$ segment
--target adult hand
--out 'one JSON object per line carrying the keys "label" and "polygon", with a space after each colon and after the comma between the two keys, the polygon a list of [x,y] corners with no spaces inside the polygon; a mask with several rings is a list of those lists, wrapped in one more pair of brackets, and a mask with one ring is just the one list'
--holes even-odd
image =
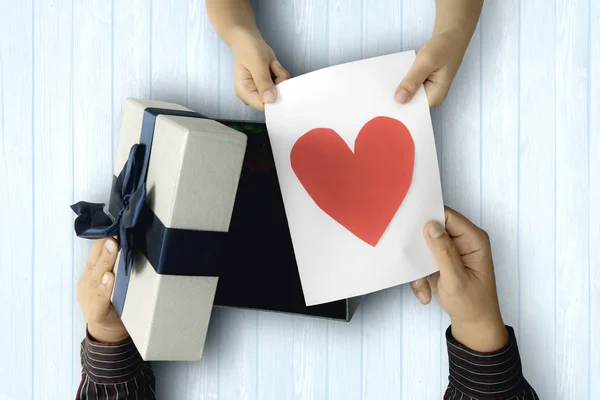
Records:
{"label": "adult hand", "polygon": [[508,342],[508,335],[503,322],[498,301],[490,243],[487,233],[476,226],[465,217],[452,209],[445,208],[445,229],[437,222],[429,222],[424,230],[426,240],[438,263],[440,271],[428,277],[412,282],[411,286],[418,299],[425,304],[429,303],[433,292],[440,306],[451,318],[451,328],[454,338],[473,350],[484,352],[498,350]]}
{"label": "adult hand", "polygon": [[84,270],[77,284],[77,296],[79,304],[83,311],[87,326],[88,332],[96,341],[107,343],[114,343],[119,342],[127,338],[129,334],[111,303],[111,296],[115,278],[112,272],[116,260],[118,249],[116,241],[112,239],[103,239],[95,242],[91,251]]}
{"label": "adult hand", "polygon": [[409,71],[396,90],[394,99],[403,105],[409,102],[422,84],[424,85],[430,108],[436,107],[441,104],[448,94],[451,84],[460,66],[470,39],[463,30],[456,30],[434,34],[430,40],[422,47]]}
{"label": "adult hand", "polygon": [[236,94],[244,103],[251,106],[259,111],[264,112],[264,103],[270,103],[276,100],[277,93],[275,85],[290,78],[290,74],[277,60],[274,52],[267,44],[259,34],[241,30],[232,35],[231,46],[234,58],[234,83]]}

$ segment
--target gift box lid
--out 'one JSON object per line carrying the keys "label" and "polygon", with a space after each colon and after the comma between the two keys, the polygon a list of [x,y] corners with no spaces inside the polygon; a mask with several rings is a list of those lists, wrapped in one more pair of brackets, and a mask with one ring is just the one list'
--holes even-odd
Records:
{"label": "gift box lid", "polygon": [[[190,116],[187,108],[171,103],[133,99],[126,99],[120,138],[115,161],[115,177],[121,172],[128,161],[131,148],[140,141],[140,132],[150,109],[155,113],[154,128],[146,180],[146,205],[154,220],[153,225],[164,226],[164,231],[182,233],[199,232],[214,236],[223,243],[228,231],[246,147],[246,135],[217,122],[197,115]],[[219,256],[208,240],[192,240],[182,249],[180,236],[163,235],[152,239],[142,238],[147,247],[145,253],[136,252],[128,283],[121,317],[131,337],[145,360],[199,360],[202,354],[218,279],[216,260]],[[149,261],[149,255],[156,255],[161,268],[166,254],[186,264],[181,274],[161,273],[161,269]],[[189,255],[183,258],[168,249],[177,245]],[[186,115],[167,115],[174,111],[180,112]]]}

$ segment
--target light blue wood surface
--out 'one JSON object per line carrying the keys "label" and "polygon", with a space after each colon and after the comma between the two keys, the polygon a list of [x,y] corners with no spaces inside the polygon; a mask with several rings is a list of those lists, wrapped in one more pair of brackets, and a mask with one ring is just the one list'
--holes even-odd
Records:
{"label": "light blue wood surface", "polygon": [[[86,328],[76,300],[75,284],[92,243],[74,237],[69,205],[77,200],[106,201],[111,181],[113,153],[117,145],[123,99],[128,96],[174,101],[215,117],[259,119],[263,117],[236,99],[232,79],[232,54],[210,27],[202,1],[184,0],[0,0],[0,305],[0,399],[72,399],[80,377],[79,344]],[[479,25],[449,95],[441,107],[432,111],[445,201],[485,228],[492,238],[500,300],[506,322],[516,328],[525,374],[543,399],[600,399],[600,84],[600,0],[487,0]],[[349,324],[295,316],[227,309],[215,310],[202,363],[155,363],[158,395],[164,399],[314,399],[415,400],[440,398],[447,383],[447,357],[443,332],[450,321],[436,305],[420,307],[407,286],[369,295]],[[264,36],[293,76],[330,65],[422,46],[432,30],[435,13],[434,0],[254,0],[258,22]]]}

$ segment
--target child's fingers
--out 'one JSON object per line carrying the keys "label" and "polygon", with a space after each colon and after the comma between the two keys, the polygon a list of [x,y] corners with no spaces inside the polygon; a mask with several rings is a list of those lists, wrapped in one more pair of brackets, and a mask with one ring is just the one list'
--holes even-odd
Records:
{"label": "child's fingers", "polygon": [[409,71],[397,88],[395,94],[395,98],[399,103],[404,104],[408,103],[423,83],[434,70],[434,65],[428,53],[424,52],[420,52],[417,56]]}
{"label": "child's fingers", "polygon": [[110,300],[111,298],[114,282],[114,274],[111,272],[105,272],[101,277],[100,285],[99,283],[95,293],[92,297],[88,310],[89,318],[99,321],[108,314],[111,304]]}
{"label": "child's fingers", "polygon": [[447,95],[449,90],[449,86],[442,85],[436,82],[426,81],[424,85],[430,109],[439,106],[443,101]]}
{"label": "child's fingers", "polygon": [[255,89],[251,91],[241,92],[237,95],[245,104],[250,106],[259,111],[264,112],[264,104],[261,100],[258,91]]}
{"label": "child's fingers", "polygon": [[243,102],[247,105],[249,105],[259,111],[264,111],[264,105],[260,98],[260,96],[254,80],[251,74],[247,69],[243,69],[238,74],[235,79],[235,89],[237,97]]}
{"label": "child's fingers", "polygon": [[288,79],[290,79],[290,75],[288,71],[279,63],[280,62],[276,60],[270,65],[270,69],[275,78],[275,84],[277,84],[284,81]]}
{"label": "child's fingers", "polygon": [[250,69],[252,76],[262,103],[270,103],[276,100],[276,92],[275,85],[271,77],[271,73],[270,68],[266,65],[260,64],[262,65],[257,65]]}

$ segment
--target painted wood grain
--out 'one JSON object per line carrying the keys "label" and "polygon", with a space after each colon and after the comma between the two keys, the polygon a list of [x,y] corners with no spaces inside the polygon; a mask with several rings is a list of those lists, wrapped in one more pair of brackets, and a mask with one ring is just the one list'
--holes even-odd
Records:
{"label": "painted wood grain", "polygon": [[[363,377],[362,398],[366,400],[389,398],[399,399],[402,395],[402,323],[402,289],[397,287],[366,296],[361,306],[363,321]],[[401,27],[402,17],[402,2],[387,2],[363,0],[363,58],[393,53],[401,50],[402,40],[402,31]],[[393,88],[390,88],[390,96],[393,96]]]}
{"label": "painted wood grain", "polygon": [[557,397],[563,399],[586,399],[589,393],[589,304],[589,263],[587,251],[589,244],[589,162],[588,139],[589,117],[588,112],[589,80],[589,28],[588,1],[572,1],[556,0],[557,33],[556,54],[556,241],[556,326]]}
{"label": "painted wood grain", "polygon": [[77,347],[72,335],[74,288],[73,247],[74,235],[72,229],[73,215],[68,206],[73,202],[73,18],[72,1],[63,0],[53,1],[35,0],[34,5],[34,112],[34,206],[35,232],[33,238],[34,248],[33,311],[34,315],[32,331],[34,344],[33,363],[33,398],[70,398],[73,394],[73,355]]}
{"label": "painted wood grain", "polygon": [[257,381],[257,398],[263,400],[277,400],[283,398],[294,399],[294,378],[295,374],[294,361],[294,321],[293,316],[279,313],[265,312],[258,312]]}
{"label": "painted wood grain", "polygon": [[518,226],[519,306],[518,339],[524,372],[528,380],[535,388],[540,398],[549,399],[556,398],[555,305],[555,250],[559,244],[555,242],[555,185],[556,163],[555,116],[557,112],[555,101],[555,52],[556,18],[555,9],[543,0],[520,2],[519,75],[519,183]]}
{"label": "painted wood grain", "polygon": [[[327,358],[328,399],[344,399],[348,400],[361,399],[362,395],[362,308],[361,305],[349,323],[337,321],[328,321]],[[342,1],[329,2],[327,11],[328,17],[327,26],[328,65],[334,65],[357,60],[362,57],[362,0],[344,0]]]}
{"label": "painted wood grain", "polygon": [[[0,0],[0,217],[5,222],[0,228],[0,301],[9,305],[0,318],[8,328],[0,331],[0,371],[0,397],[9,399],[72,398],[79,371],[78,350],[84,327],[73,289],[91,243],[73,237],[70,203],[81,198],[105,202],[118,139],[123,101],[127,95],[175,101],[212,116],[255,119],[264,118],[234,97],[232,52],[217,38],[206,17],[203,0],[57,1],[11,2]],[[491,233],[497,269],[499,293],[506,321],[517,329],[525,374],[543,399],[596,399],[599,395],[600,310],[600,211],[600,117],[594,112],[600,105],[600,23],[600,0],[512,1],[490,0],[446,102],[432,113],[445,200]],[[199,363],[156,363],[157,391],[162,399],[325,399],[438,398],[447,385],[447,357],[443,331],[450,321],[436,306],[420,307],[407,286],[369,295],[350,324],[254,311],[215,309],[203,360]],[[433,2],[348,0],[254,0],[260,31],[293,76],[329,65],[421,46],[429,35],[434,13]],[[19,196],[3,195],[18,190]]]}
{"label": "painted wood grain", "polygon": [[129,1],[113,1],[113,26],[112,37],[113,57],[112,80],[113,124],[113,156],[117,149],[120,132],[123,107],[126,97],[143,98],[150,98],[151,85],[150,36],[151,26],[149,2],[145,0],[131,0]]}
{"label": "painted wood grain", "polygon": [[[438,359],[436,363],[432,360],[431,365],[437,370],[431,372],[432,377],[429,381],[432,386],[431,393],[442,393],[446,390],[447,384],[447,374],[443,374],[443,367],[447,361],[447,353],[445,337],[445,331],[447,327],[444,313],[434,300],[429,307],[437,308],[437,313],[439,332],[438,336],[435,333],[435,328],[430,329],[428,335],[432,335],[437,336],[437,342],[429,344],[433,356],[436,346],[438,349]],[[431,115],[437,154],[440,177],[443,183],[444,169],[442,154],[444,129],[444,103],[439,106],[430,110]],[[430,310],[430,318],[434,318],[435,311]],[[429,323],[433,327],[437,326],[435,322],[430,320]],[[436,384],[434,376],[438,377],[438,384]],[[434,21],[435,19],[435,11],[434,13]],[[436,399],[440,396],[436,395]]]}
{"label": "painted wood grain", "polygon": [[216,308],[217,313],[216,318],[219,337],[219,393],[218,398],[226,400],[253,399],[257,398],[257,384],[256,352],[257,340],[256,336],[258,311],[220,308]]}
{"label": "painted wood grain", "polygon": [[187,105],[187,34],[188,10],[186,0],[150,0],[151,28],[150,52],[151,56],[151,95],[152,99],[174,102],[183,105]]}
{"label": "painted wood grain", "polygon": [[[403,285],[402,290],[402,305],[401,309],[402,321],[402,379],[401,386],[403,399],[439,399],[442,393],[439,387],[441,378],[439,368],[432,368],[432,365],[439,366],[441,359],[441,352],[446,350],[440,345],[445,327],[441,327],[441,310],[434,300],[429,306],[424,306],[417,301],[409,285]],[[433,3],[425,4],[418,0],[404,0],[402,4],[402,50],[420,49],[426,41],[431,38],[435,16],[435,7]],[[420,229],[417,233],[422,234]]]}
{"label": "painted wood grain", "polygon": [[219,52],[220,40],[211,25],[205,7],[205,0],[188,1],[187,20],[187,100],[189,108],[205,115],[215,117],[219,112],[219,79],[214,78],[219,76],[220,68]]}
{"label": "painted wood grain", "polygon": [[592,0],[590,4],[589,16],[590,30],[589,38],[590,42],[590,68],[588,72],[589,86],[590,91],[588,109],[589,115],[589,133],[588,138],[589,162],[590,201],[588,257],[590,265],[590,293],[589,310],[590,322],[589,331],[590,339],[588,355],[589,359],[588,383],[589,387],[588,400],[600,398],[600,381],[594,377],[600,376],[600,329],[600,245],[600,206],[600,155],[600,116],[593,110],[600,110],[600,42],[596,38],[600,38],[600,0]]}
{"label": "painted wood grain", "polygon": [[15,399],[32,397],[33,361],[33,345],[32,338],[33,326],[32,291],[33,277],[32,264],[34,224],[33,213],[33,144],[32,117],[34,104],[32,96],[33,86],[32,66],[33,60],[32,40],[33,36],[32,5],[28,2],[11,2],[4,5],[0,14],[0,218],[3,222],[0,227],[0,304],[4,304],[4,312],[0,314],[0,348],[2,352],[0,359],[0,389],[0,398]]}
{"label": "painted wood grain", "polygon": [[[113,116],[112,101],[112,43],[113,13],[112,4],[104,0],[84,0],[74,3],[73,17],[73,104],[78,105],[72,109],[73,117],[73,193],[74,201],[106,202],[111,189],[112,177],[112,151],[113,147],[112,124]],[[93,242],[86,239],[74,238],[73,270],[75,283],[83,269]],[[86,325],[73,287],[72,321],[73,327],[72,335],[74,345],[82,340],[85,334]],[[76,390],[81,379],[81,368],[78,364],[80,357],[78,350],[72,353],[72,391]]]}
{"label": "painted wood grain", "polygon": [[519,82],[518,78],[519,3],[515,0],[487,2],[481,17],[481,151],[481,227],[489,233],[494,254],[494,262],[497,288],[503,317],[506,324],[516,327],[518,322],[519,285],[518,276],[518,203],[519,131],[518,86]]}
{"label": "painted wood grain", "polygon": [[328,399],[361,399],[363,386],[362,373],[362,361],[363,315],[360,307],[350,322],[340,321],[328,321],[327,354],[327,373]]}
{"label": "painted wood grain", "polygon": [[309,317],[299,316],[294,316],[293,351],[293,367],[294,389],[293,398],[299,400],[308,399],[312,400],[325,399],[328,397],[328,389],[327,363],[328,321]]}
{"label": "painted wood grain", "polygon": [[[481,220],[481,76],[481,23],[479,23],[468,48],[461,66],[454,80],[449,93],[443,105],[441,119],[442,128],[441,139],[442,187],[445,205],[459,211],[476,224],[480,224]],[[448,366],[445,338],[443,335],[442,340],[441,376],[447,379],[441,379],[440,390],[444,392],[447,386]],[[442,312],[441,323],[442,330],[450,325],[450,318]]]}

